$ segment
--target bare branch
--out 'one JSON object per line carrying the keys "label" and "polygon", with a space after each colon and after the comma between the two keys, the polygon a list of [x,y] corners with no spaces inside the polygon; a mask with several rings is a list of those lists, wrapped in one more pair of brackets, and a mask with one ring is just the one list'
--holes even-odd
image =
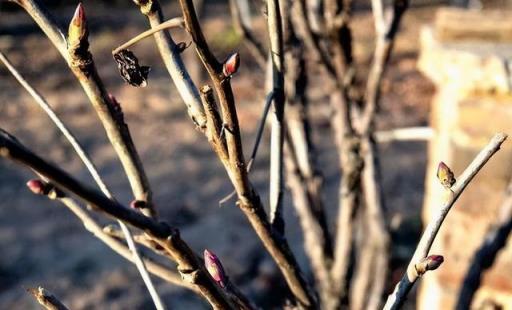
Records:
{"label": "bare branch", "polygon": [[342,175],[339,190],[339,207],[337,223],[337,230],[334,248],[334,259],[331,270],[331,274],[333,281],[333,287],[334,295],[341,299],[345,296],[346,292],[348,269],[352,250],[354,229],[353,225],[355,213],[359,203],[361,180],[361,171],[363,167],[363,160],[360,153],[360,139],[352,129],[348,107],[345,97],[339,90],[331,96],[331,105],[335,109],[331,121],[335,136]]}
{"label": "bare branch", "polygon": [[276,0],[267,0],[268,29],[270,40],[270,50],[272,65],[272,91],[273,95],[271,119],[270,166],[270,189],[269,193],[270,203],[270,221],[275,228],[284,235],[284,222],[282,218],[282,203],[284,187],[283,168],[283,152],[284,132],[285,128],[283,124],[285,103],[284,83],[283,24],[280,8],[280,3]]}
{"label": "bare branch", "polygon": [[[19,82],[27,91],[47,114],[70,143],[104,194],[111,199],[115,199],[114,198],[107,186],[103,181],[91,159],[80,144],[75,137],[63,123],[46,101],[21,75],[12,65],[6,57],[0,51],[0,59]],[[134,243],[131,233],[124,223],[118,220],[128,244],[133,254],[136,266],[150,294],[157,309],[165,309],[158,294],[150,278]]]}
{"label": "bare branch", "polygon": [[291,140],[288,136],[285,143],[285,157],[287,165],[287,183],[293,198],[294,205],[298,215],[304,236],[304,249],[311,263],[312,268],[312,272],[315,278],[322,302],[326,302],[330,296],[324,296],[330,289],[331,280],[327,263],[329,260],[325,252],[325,241],[324,230],[316,216],[313,212],[312,207],[314,204],[313,197],[309,194],[305,185],[306,181],[300,172],[297,156],[294,151]]}
{"label": "bare branch", "polygon": [[393,47],[395,39],[401,19],[407,9],[409,4],[408,0],[393,0],[393,8],[391,12],[390,20],[385,25],[383,20],[380,20],[379,16],[383,16],[381,0],[372,0],[372,6],[374,11],[376,27],[378,29],[382,28],[384,31],[377,30],[376,46],[371,67],[366,86],[365,95],[365,105],[363,113],[361,116],[361,122],[360,131],[365,135],[374,129],[370,128],[374,125],[376,111],[377,111],[380,98],[381,83],[383,75],[387,66]]}
{"label": "bare branch", "polygon": [[285,75],[286,111],[285,157],[287,169],[287,183],[292,195],[293,203],[298,215],[304,236],[304,248],[312,267],[312,271],[320,296],[321,301],[323,306],[330,299],[331,281],[329,270],[333,254],[331,236],[330,236],[321,195],[322,178],[316,166],[316,156],[311,136],[310,124],[307,115],[307,98],[306,94],[308,81],[305,66],[304,49],[297,37],[291,21],[292,17],[288,5],[281,8],[284,27],[284,46]]}
{"label": "bare branch", "polygon": [[178,265],[178,269],[183,279],[196,286],[202,294],[214,308],[234,309],[230,300],[211,278],[205,268],[194,253],[180,237],[179,231],[162,222],[158,222],[137,212],[127,208],[96,191],[83,185],[60,169],[48,163],[22,145],[13,137],[1,129],[0,134],[0,156],[16,161],[30,168],[61,188],[71,192],[89,204],[110,215],[134,226],[148,233],[154,241],[161,245]]}
{"label": "bare branch", "polygon": [[[261,117],[260,117],[256,133],[255,142],[254,142],[250,157],[247,164],[247,173],[249,173],[253,167],[254,163],[259,147],[263,133],[266,122],[267,117],[270,110],[271,105],[273,98],[273,92],[271,91],[266,97]],[[236,195],[236,190],[227,195],[219,201],[219,205],[221,206],[225,203],[230,199]]]}
{"label": "bare branch", "polygon": [[365,204],[364,217],[364,226],[366,235],[364,239],[355,274],[355,278],[352,285],[351,302],[352,309],[379,309],[381,305],[381,301],[388,273],[390,239],[389,230],[387,226],[385,210],[383,198],[383,190],[381,185],[380,168],[377,155],[377,146],[373,140],[369,137],[363,137],[361,141],[361,151],[364,162],[364,168],[362,174],[362,186]]}
{"label": "bare branch", "polygon": [[388,298],[384,309],[399,309],[402,305],[407,295],[419,276],[415,267],[417,263],[429,255],[428,253],[442,224],[448,213],[460,195],[473,178],[494,154],[499,150],[501,145],[506,140],[507,135],[503,133],[499,133],[494,136],[487,146],[485,146],[461,175],[454,187],[446,189],[450,194],[446,199],[433,217],[433,219],[428,225],[422,235],[414,254],[407,267],[407,271],[399,283],[395,287],[394,291]]}
{"label": "bare branch", "polygon": [[58,300],[59,299],[42,287],[38,287],[37,289],[33,288],[30,288],[26,290],[38,301],[38,303],[43,307],[48,310],[68,310],[68,309],[63,303]]}
{"label": "bare branch", "polygon": [[145,31],[134,37],[127,42],[119,46],[112,51],[112,54],[116,54],[120,51],[129,47],[145,38],[146,38],[160,31],[172,28],[183,27],[183,18],[173,18],[162,23],[146,31]]}
{"label": "bare branch", "polygon": [[304,306],[311,307],[316,304],[316,298],[310,290],[294,257],[290,250],[286,239],[271,226],[259,196],[248,179],[247,171],[243,154],[240,131],[237,114],[230,82],[230,76],[226,76],[223,71],[223,65],[219,63],[211,52],[204,37],[191,0],[179,0],[184,17],[186,29],[191,35],[195,43],[198,54],[209,74],[218,97],[221,113],[226,131],[225,138],[228,151],[230,166],[227,170],[239,199],[238,205],[250,222],[260,239],[279,267],[298,302]]}
{"label": "bare branch", "polygon": [[15,1],[25,9],[44,32],[61,54],[82,86],[98,115],[104,127],[108,137],[122,164],[135,196],[137,200],[142,200],[148,202],[147,215],[156,215],[152,202],[152,193],[141,162],[134,145],[128,128],[124,121],[118,105],[111,99],[98,74],[91,55],[88,50],[88,31],[84,12],[81,3],[77,8],[69,29],[71,36],[68,43],[62,32],[48,12],[34,0]]}
{"label": "bare branch", "polygon": [[[135,260],[133,254],[127,246],[118,240],[118,238],[123,238],[124,234],[120,231],[117,238],[105,232],[105,230],[90,216],[88,212],[81,208],[75,200],[69,197],[64,197],[58,200],[63,204],[81,220],[85,228],[114,251],[129,261],[135,264]],[[175,272],[170,271],[167,266],[162,265],[147,258],[142,258],[148,271],[167,282],[189,289],[200,295],[200,292],[198,288],[190,283],[182,280],[180,275]],[[136,240],[139,240],[138,236],[134,236]]]}
{"label": "bare branch", "polygon": [[[202,131],[206,125],[206,119],[201,102],[199,92],[186,69],[177,46],[168,32],[164,31],[160,31],[154,34],[154,37],[162,59],[175,85],[187,108],[189,116],[197,127]],[[133,0],[139,7],[141,11],[147,18],[152,28],[156,28],[165,21],[163,15],[159,2],[156,0]]]}

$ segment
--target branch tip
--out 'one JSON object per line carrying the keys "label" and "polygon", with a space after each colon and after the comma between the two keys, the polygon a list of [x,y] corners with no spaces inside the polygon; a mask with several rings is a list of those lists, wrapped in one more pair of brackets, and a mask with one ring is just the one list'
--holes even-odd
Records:
{"label": "branch tip", "polygon": [[82,42],[87,40],[88,36],[88,29],[87,20],[85,15],[85,11],[81,2],[80,2],[77,7],[72,18],[68,28],[68,46],[77,48]]}

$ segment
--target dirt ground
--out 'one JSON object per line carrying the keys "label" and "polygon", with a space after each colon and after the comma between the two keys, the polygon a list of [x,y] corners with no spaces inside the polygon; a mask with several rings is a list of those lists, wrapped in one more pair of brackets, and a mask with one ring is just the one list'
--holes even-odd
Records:
{"label": "dirt ground", "polygon": [[[125,85],[118,75],[110,50],[147,27],[145,20],[134,6],[126,5],[116,8],[92,1],[84,1],[91,28],[91,46],[98,67],[107,87],[120,101],[153,189],[156,203],[162,218],[181,229],[183,238],[196,250],[211,249],[219,256],[234,281],[262,307],[269,309],[283,303],[275,292],[283,289],[283,280],[241,212],[232,204],[219,208],[218,201],[232,190],[228,179],[202,135],[194,129],[159,57],[152,39],[147,39],[134,48],[141,62],[152,66],[148,88],[138,89]],[[42,285],[56,294],[72,309],[150,309],[151,302],[136,269],[95,239],[67,209],[44,198],[33,196],[24,184],[33,174],[4,160],[0,161],[0,309],[35,309],[39,308],[23,289]],[[42,93],[79,138],[98,166],[102,175],[120,201],[127,204],[131,199],[128,182],[96,116],[81,89],[57,52],[23,12],[9,10],[0,3],[0,48],[38,90]],[[419,28],[432,19],[434,8],[411,8],[406,15],[383,87],[382,110],[378,125],[382,129],[427,125],[433,85],[416,70]],[[412,252],[412,246],[420,231],[420,211],[422,204],[426,148],[424,141],[380,145],[385,195],[390,219],[400,215],[403,223],[395,233],[394,265],[400,265]],[[27,146],[59,165],[84,182],[93,185],[91,179],[70,147],[46,116],[4,68],[0,65],[0,127],[14,134]],[[255,65],[230,26],[226,7],[213,1],[204,11],[203,19],[207,33],[220,58],[234,49],[241,49],[242,69],[233,81],[246,152],[251,146],[263,99],[264,73]],[[336,211],[336,198],[339,176],[326,105],[326,96],[318,88],[312,104],[315,122],[314,131],[326,184],[325,199],[333,230]],[[362,72],[366,71],[373,46],[373,27],[370,11],[361,8],[354,14],[355,53]],[[191,293],[155,279],[158,289],[169,309],[202,309],[208,306]],[[287,237],[302,266],[307,266],[296,216],[287,194],[286,199]],[[266,201],[268,174],[268,136],[267,134],[251,178]],[[64,26],[72,15],[73,7],[51,8]],[[175,5],[166,5],[163,10],[169,18],[177,13]],[[191,47],[184,54],[189,63],[196,60]],[[397,275],[401,273],[399,266],[393,272]],[[312,77],[314,85],[322,85]],[[182,32],[177,37],[186,38]]]}

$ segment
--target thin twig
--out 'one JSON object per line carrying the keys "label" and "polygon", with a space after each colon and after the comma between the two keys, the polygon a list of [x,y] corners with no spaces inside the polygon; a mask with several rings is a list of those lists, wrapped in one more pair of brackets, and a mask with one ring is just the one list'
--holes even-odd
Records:
{"label": "thin twig", "polygon": [[506,191],[504,200],[499,210],[498,221],[494,224],[486,235],[482,244],[474,255],[470,263],[465,277],[462,283],[455,309],[459,310],[470,309],[471,304],[475,294],[481,284],[482,276],[494,263],[499,253],[506,245],[510,234],[512,230],[512,182],[509,182]]}
{"label": "thin twig", "polygon": [[150,29],[145,31],[134,37],[125,43],[119,46],[112,51],[112,54],[116,54],[120,51],[129,47],[145,38],[149,37],[157,32],[165,30],[179,27],[183,27],[183,19],[178,17],[179,18],[173,18],[162,23],[157,26],[153,27]]}
{"label": "thin twig", "polygon": [[377,154],[377,146],[373,140],[369,137],[363,137],[361,140],[361,152],[364,162],[364,168],[362,172],[362,187],[365,204],[363,223],[364,223],[365,237],[362,243],[362,248],[357,259],[358,263],[356,269],[355,275],[351,289],[351,308],[360,310],[367,309],[371,310],[380,308],[383,293],[388,273],[390,239],[389,230],[387,226],[383,195],[383,191]]}
{"label": "thin twig", "polygon": [[[95,166],[89,156],[74,136],[56,114],[47,102],[23,77],[9,61],[5,55],[0,52],[0,59],[12,74],[46,113],[66,138],[82,161],[99,187],[104,194],[111,199],[115,199],[105,183],[104,183]],[[135,264],[151,296],[155,306],[158,309],[165,309],[161,300],[149,276],[142,260],[134,243],[131,233],[124,223],[118,220],[119,225],[120,225],[130,249],[133,253]]]}
{"label": "thin twig", "polygon": [[379,16],[383,16],[381,0],[372,0],[372,9],[375,15],[375,26],[377,30],[376,46],[366,86],[365,95],[365,105],[364,110],[361,116],[361,121],[360,130],[363,134],[367,134],[373,130],[374,121],[380,98],[381,85],[382,77],[386,70],[393,47],[395,39],[402,17],[409,5],[409,0],[394,0],[389,20],[385,23]]}
{"label": "thin twig", "polygon": [[325,242],[324,229],[314,213],[312,207],[315,203],[312,197],[304,185],[306,181],[300,170],[297,156],[294,151],[291,139],[287,136],[285,143],[285,155],[287,171],[287,182],[302,229],[304,236],[304,249],[310,261],[317,286],[319,290],[322,303],[325,303],[330,296],[325,294],[329,292],[331,284],[329,270],[327,264],[329,260],[325,252]]}
{"label": "thin twig", "polygon": [[285,157],[287,169],[286,179],[293,199],[293,204],[297,212],[304,236],[304,248],[311,264],[312,272],[316,282],[322,306],[330,299],[329,293],[331,289],[331,278],[329,273],[330,263],[333,257],[332,242],[328,227],[321,194],[322,178],[316,166],[316,155],[312,141],[310,124],[307,112],[308,101],[307,96],[308,77],[306,73],[304,47],[297,37],[291,21],[290,3],[286,2],[281,9],[284,27],[284,45],[286,107],[287,111],[285,115],[286,128],[285,139]]}
{"label": "thin twig", "polygon": [[[81,220],[85,228],[114,251],[129,261],[135,264],[135,260],[133,254],[130,249],[116,238],[106,233],[102,227],[90,216],[88,212],[79,206],[78,202],[69,197],[64,197],[58,200],[63,204]],[[181,276],[175,272],[170,271],[169,267],[162,265],[147,258],[142,258],[148,271],[167,282],[192,290],[197,294],[201,294],[198,288],[190,283],[182,280]],[[119,237],[125,236],[121,231]]]}
{"label": "thin twig", "polygon": [[42,287],[38,287],[37,289],[35,288],[30,288],[26,290],[30,293],[30,294],[34,296],[34,297],[41,306],[48,310],[68,310],[68,308],[56,297],[51,293]]}
{"label": "thin twig", "polygon": [[430,127],[407,127],[405,128],[398,128],[389,130],[381,131],[375,131],[375,137],[376,141],[380,143],[388,143],[398,141],[427,141],[431,139],[434,135],[434,130]]}
{"label": "thin twig", "polygon": [[388,298],[384,309],[388,310],[400,308],[405,300],[407,295],[415,283],[419,276],[415,267],[417,263],[426,257],[448,213],[458,198],[462,193],[466,187],[492,156],[499,150],[501,145],[506,140],[507,135],[503,133],[498,133],[492,139],[480,152],[465,170],[458,179],[456,184],[450,189],[451,193],[446,199],[431,220],[423,233],[412,258],[409,263],[407,270],[403,277],[395,287],[394,291]]}
{"label": "thin twig", "polygon": [[[187,107],[187,111],[189,116],[193,122],[200,130],[204,130],[206,123],[206,117],[203,110],[199,92],[184,64],[179,49],[168,31],[159,31],[154,34],[155,41],[163,61],[182,99]],[[141,13],[147,17],[151,28],[156,28],[165,21],[159,2],[156,0],[133,0],[139,6]]]}
{"label": "thin twig", "polygon": [[356,273],[351,301],[355,310],[364,309],[379,309],[384,289],[388,271],[390,234],[386,222],[384,196],[381,184],[378,150],[373,134],[380,98],[382,77],[388,64],[400,22],[403,15],[408,6],[408,0],[394,0],[389,19],[385,24],[382,0],[372,0],[372,8],[376,30],[376,47],[366,86],[364,111],[360,116],[358,129],[362,139],[362,147],[361,154],[364,160],[363,181],[363,191],[366,209],[364,213],[364,218],[367,235],[361,251],[360,265]]}
{"label": "thin twig", "polygon": [[270,223],[259,196],[250,182],[248,178],[242,145],[240,130],[234,98],[230,82],[230,77],[225,76],[222,69],[222,64],[218,62],[210,50],[203,34],[191,0],[179,0],[184,17],[186,28],[196,45],[196,51],[207,70],[213,83],[213,87],[218,97],[221,113],[226,131],[225,137],[228,150],[230,164],[227,171],[238,195],[238,205],[247,217],[264,246],[274,259],[285,278],[290,289],[300,304],[307,307],[313,307],[316,303],[316,297],[307,284],[285,238],[275,230]]}
{"label": "thin twig", "polygon": [[283,166],[283,154],[284,132],[285,128],[283,124],[285,104],[284,77],[283,23],[280,8],[280,3],[276,0],[267,0],[268,28],[270,40],[270,50],[272,65],[272,90],[273,94],[271,119],[270,166],[270,189],[269,193],[270,205],[270,222],[279,232],[284,233],[284,222],[282,218],[282,202],[284,189]]}
{"label": "thin twig", "polygon": [[[335,110],[335,114],[332,116],[331,121],[335,135],[335,139],[338,152],[340,168],[342,173],[342,177],[339,188],[339,207],[337,223],[337,229],[334,247],[334,259],[331,270],[331,274],[333,281],[334,302],[345,297],[347,292],[348,268],[349,268],[353,243],[354,219],[360,198],[361,174],[363,163],[360,152],[360,139],[353,129],[351,123],[347,100],[341,91],[336,91],[331,97],[331,105]],[[333,304],[332,308],[336,308],[337,304]]]}
{"label": "thin twig", "polygon": [[[267,117],[270,110],[271,105],[273,98],[273,92],[271,91],[266,97],[261,117],[260,117],[253,146],[250,157],[247,164],[247,173],[250,173],[254,164],[261,140],[266,122]],[[219,201],[219,205],[222,206],[228,201],[236,195],[236,191],[234,190]]]}

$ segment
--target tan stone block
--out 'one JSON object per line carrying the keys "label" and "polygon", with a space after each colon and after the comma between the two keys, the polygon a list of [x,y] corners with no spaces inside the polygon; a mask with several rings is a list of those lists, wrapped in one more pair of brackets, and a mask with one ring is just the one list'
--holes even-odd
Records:
{"label": "tan stone block", "polygon": [[485,41],[494,43],[503,42],[512,42],[512,11],[508,10],[471,10],[456,8],[444,8],[437,10],[434,23],[436,35],[439,41],[444,42],[471,41]]}

